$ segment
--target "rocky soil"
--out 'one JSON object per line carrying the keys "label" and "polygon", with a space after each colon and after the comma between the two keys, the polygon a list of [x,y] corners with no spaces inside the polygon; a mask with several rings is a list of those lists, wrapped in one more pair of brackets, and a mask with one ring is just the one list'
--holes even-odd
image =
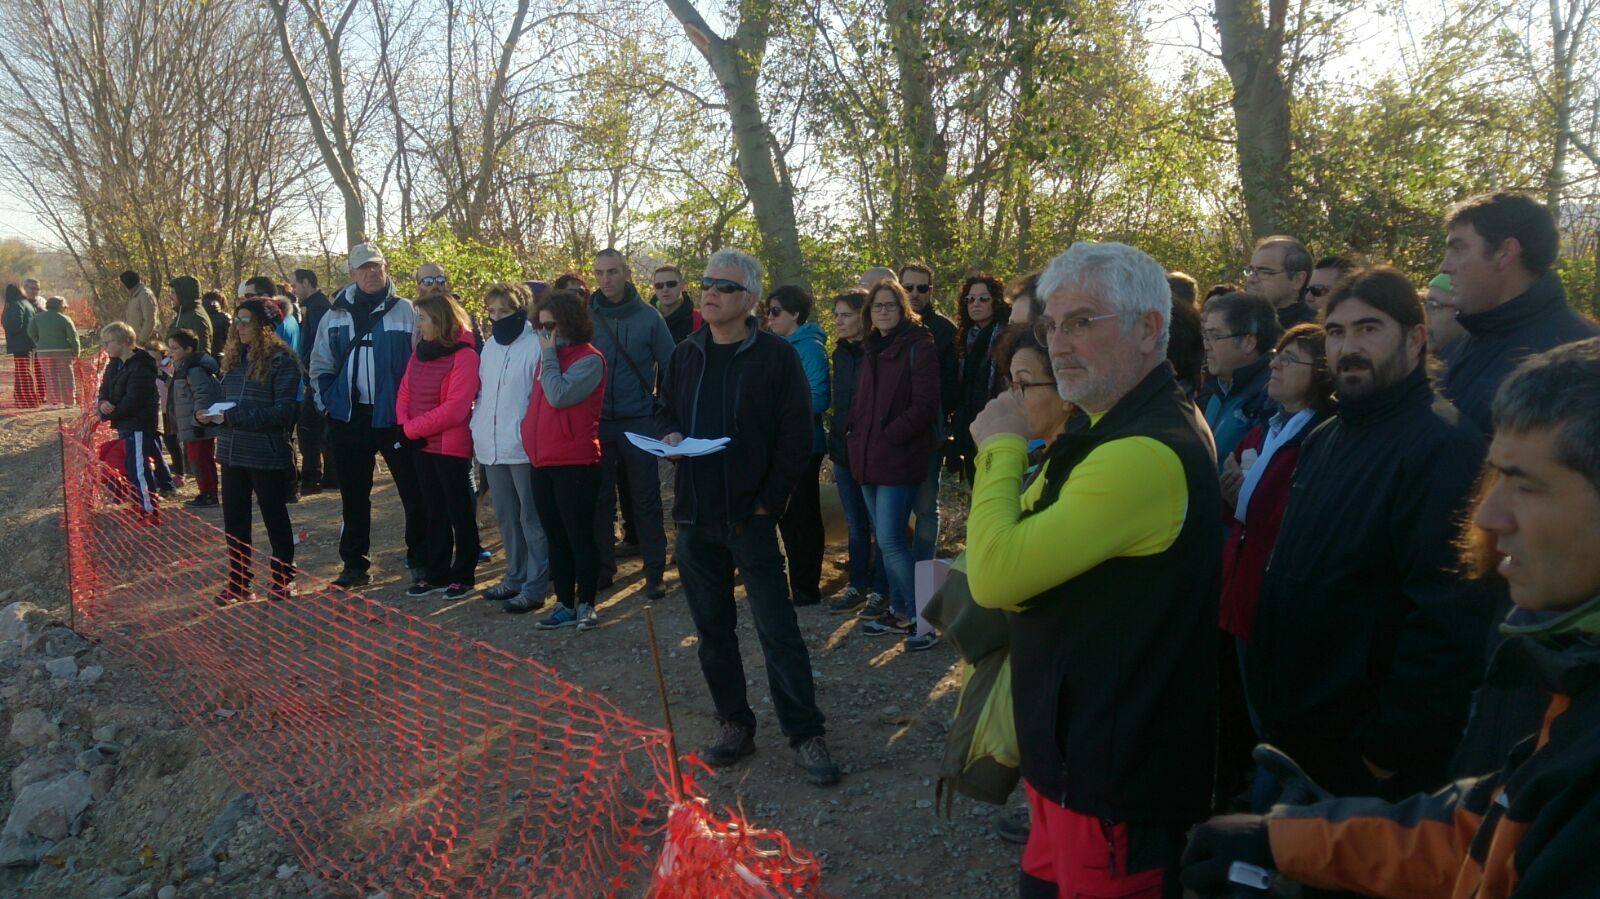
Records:
{"label": "rocky soil", "polygon": [[[66,897],[275,897],[325,893],[196,739],[148,687],[159,676],[74,635],[67,626],[55,416],[37,413],[0,420],[0,537],[6,548],[0,583],[0,761],[0,895]],[[740,623],[751,699],[760,720],[756,756],[701,783],[719,807],[742,808],[754,823],[779,829],[823,859],[825,886],[837,896],[989,896],[1013,893],[1018,850],[993,836],[996,808],[958,799],[951,820],[935,814],[933,784],[958,685],[956,656],[946,645],[916,656],[903,653],[897,641],[860,635],[854,621],[809,608],[800,610],[834,754],[847,773],[841,786],[811,788],[794,766],[774,719],[754,630]],[[511,616],[483,600],[409,599],[395,530],[377,526],[373,597],[461,633],[543,661],[652,725],[662,722],[643,616],[643,578],[636,559],[626,559],[615,586],[601,597],[602,626],[588,633],[533,631],[533,616]],[[680,748],[691,750],[712,733],[711,708],[696,660],[694,631],[669,561],[669,597],[654,607]],[[291,509],[295,529],[306,533],[297,562],[323,578],[337,574],[338,499],[331,493],[308,497]],[[480,570],[480,585],[495,583],[503,561],[491,513],[482,508],[483,541],[497,557]],[[823,595],[842,589],[842,533],[831,533]],[[390,485],[376,494],[375,522],[399,521],[399,508]],[[951,494],[946,523],[964,520],[961,500]],[[198,513],[220,527],[219,509]]]}

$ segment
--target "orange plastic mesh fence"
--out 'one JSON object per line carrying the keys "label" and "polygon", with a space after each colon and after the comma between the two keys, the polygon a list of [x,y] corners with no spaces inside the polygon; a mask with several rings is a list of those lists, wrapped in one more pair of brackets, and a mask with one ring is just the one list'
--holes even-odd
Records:
{"label": "orange plastic mesh fence", "polygon": [[99,461],[99,446],[117,438],[103,427],[62,429],[71,598],[79,631],[141,662],[151,681],[201,738],[240,787],[254,794],[267,819],[309,869],[337,893],[398,896],[819,896],[821,866],[778,832],[757,830],[738,816],[715,815],[701,799],[673,800],[664,732],[624,714],[606,699],[558,677],[555,671],[306,575],[297,575],[297,597],[269,602],[265,540],[252,562],[261,599],[219,607],[211,602],[225,584],[229,562],[221,530],[182,508],[163,508],[154,517],[133,514],[119,472]]}
{"label": "orange plastic mesh fence", "polygon": [[39,352],[23,355],[0,354],[0,416],[46,408],[81,409],[91,406],[97,394],[103,357],[86,358],[64,353]]}

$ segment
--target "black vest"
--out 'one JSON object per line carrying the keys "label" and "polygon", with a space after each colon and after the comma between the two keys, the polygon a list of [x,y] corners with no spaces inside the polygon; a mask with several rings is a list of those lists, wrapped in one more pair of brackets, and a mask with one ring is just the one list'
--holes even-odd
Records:
{"label": "black vest", "polygon": [[1182,466],[1188,493],[1187,515],[1178,537],[1168,549],[1153,556],[1113,558],[1037,596],[1010,615],[1015,712],[1024,778],[1043,796],[1082,814],[1139,824],[1188,824],[1207,817],[1213,776],[1219,595],[1222,546],[1222,507],[1213,440],[1203,418],[1181,389],[1169,364],[1163,362],[1090,428],[1064,434],[1050,448],[1037,512],[1056,500],[1070,473],[1095,448],[1118,438],[1150,437],[1174,451]]}

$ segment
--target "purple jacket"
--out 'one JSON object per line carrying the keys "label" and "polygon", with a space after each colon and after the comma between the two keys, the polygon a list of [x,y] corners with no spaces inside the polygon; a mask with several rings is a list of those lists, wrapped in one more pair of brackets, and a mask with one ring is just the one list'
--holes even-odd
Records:
{"label": "purple jacket", "polygon": [[927,476],[930,452],[934,451],[941,399],[939,358],[932,333],[920,325],[903,325],[888,336],[870,335],[865,342],[865,351],[861,359],[847,437],[851,473],[860,484],[878,486],[920,484]]}

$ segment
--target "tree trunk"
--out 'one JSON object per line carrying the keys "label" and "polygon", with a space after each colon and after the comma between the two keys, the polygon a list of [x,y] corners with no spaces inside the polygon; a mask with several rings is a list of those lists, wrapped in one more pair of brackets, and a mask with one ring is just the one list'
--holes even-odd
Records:
{"label": "tree trunk", "polygon": [[769,3],[752,0],[741,4],[742,18],[731,39],[716,34],[689,0],[665,0],[667,7],[684,28],[688,38],[706,60],[722,88],[734,134],[737,167],[756,218],[771,283],[809,286],[800,245],[792,185],[780,176],[776,147],[759,101],[758,84],[772,13]]}
{"label": "tree trunk", "polygon": [[923,260],[939,270],[950,271],[956,264],[952,257],[955,241],[952,225],[955,217],[955,204],[945,184],[948,167],[948,150],[944,136],[939,129],[931,88],[933,76],[927,65],[927,52],[922,26],[927,9],[912,0],[886,0],[885,7],[898,74],[898,97],[901,109],[901,126],[910,164],[910,208],[916,231],[913,238]]}
{"label": "tree trunk", "polygon": [[502,46],[494,80],[483,110],[480,144],[481,148],[465,219],[466,235],[481,239],[482,223],[493,185],[493,166],[500,146],[499,113],[504,102],[516,48],[521,38],[531,0],[519,0],[510,29]]}
{"label": "tree trunk", "polygon": [[1548,0],[1552,42],[1552,65],[1550,99],[1555,120],[1551,161],[1546,181],[1546,201],[1548,210],[1559,226],[1566,178],[1565,166],[1570,144],[1573,93],[1571,48],[1572,44],[1571,22],[1564,21],[1560,0]]}
{"label": "tree trunk", "polygon": [[1287,0],[1268,0],[1268,20],[1262,21],[1259,0],[1214,0],[1224,66],[1232,83],[1238,169],[1250,226],[1256,238],[1285,231],[1285,210],[1288,206],[1290,147],[1290,91],[1282,71]]}

